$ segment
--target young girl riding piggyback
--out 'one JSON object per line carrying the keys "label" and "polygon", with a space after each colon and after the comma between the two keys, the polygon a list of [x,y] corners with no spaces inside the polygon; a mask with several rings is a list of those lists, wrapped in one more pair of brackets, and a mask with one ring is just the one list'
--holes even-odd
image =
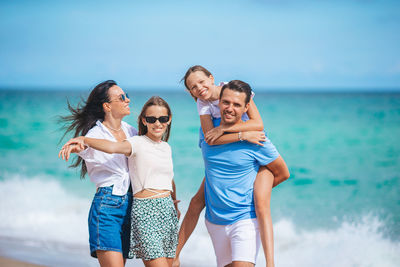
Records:
{"label": "young girl riding piggyback", "polygon": [[[183,79],[186,88],[195,100],[200,118],[202,133],[206,141],[210,145],[218,145],[241,141],[246,141],[261,145],[266,139],[262,119],[252,98],[247,113],[241,118],[244,122],[239,125],[227,127],[219,126],[215,127],[214,125],[218,125],[217,121],[221,118],[219,106],[218,108],[220,94],[223,84],[215,85],[213,75],[205,68],[199,65],[189,67]],[[255,205],[261,240],[268,267],[274,266],[274,256],[273,231],[270,210],[270,205],[271,189],[289,177],[289,171],[283,159],[280,155],[275,161],[259,169],[254,185],[254,195]],[[183,220],[179,233],[179,239],[174,266],[179,266],[179,255],[184,245],[194,229],[197,223],[200,213],[205,206],[204,191],[204,179],[198,191],[191,201],[187,212]]]}
{"label": "young girl riding piggyback", "polygon": [[169,105],[160,97],[152,96],[144,105],[138,118],[139,134],[120,142],[114,142],[102,139],[83,137],[71,139],[66,145],[75,143],[81,146],[87,146],[108,153],[118,153],[125,154],[128,158],[129,171],[133,190],[133,197],[131,219],[131,240],[129,257],[141,258],[146,266],[171,266],[176,252],[178,228],[178,210],[175,202],[176,198],[171,148],[167,142],[170,134],[172,114]]}

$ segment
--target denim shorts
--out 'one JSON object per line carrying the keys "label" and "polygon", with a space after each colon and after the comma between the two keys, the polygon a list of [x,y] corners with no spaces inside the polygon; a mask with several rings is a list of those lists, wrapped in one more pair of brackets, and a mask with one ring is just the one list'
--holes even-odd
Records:
{"label": "denim shorts", "polygon": [[130,242],[130,216],[132,201],[132,193],[130,192],[122,196],[112,195],[112,186],[107,187],[99,187],[94,197],[89,213],[88,221],[89,235],[89,239],[91,256],[97,258],[96,250],[100,250],[121,252],[124,258],[128,257]]}

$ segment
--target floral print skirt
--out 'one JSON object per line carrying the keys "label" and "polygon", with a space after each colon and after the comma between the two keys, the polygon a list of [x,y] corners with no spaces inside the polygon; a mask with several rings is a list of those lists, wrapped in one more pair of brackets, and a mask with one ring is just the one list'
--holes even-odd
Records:
{"label": "floral print skirt", "polygon": [[177,213],[172,200],[171,195],[167,197],[148,199],[143,199],[133,198],[131,217],[131,228],[129,258],[140,258],[144,260],[150,260],[163,257],[174,258],[178,241],[178,222]]}

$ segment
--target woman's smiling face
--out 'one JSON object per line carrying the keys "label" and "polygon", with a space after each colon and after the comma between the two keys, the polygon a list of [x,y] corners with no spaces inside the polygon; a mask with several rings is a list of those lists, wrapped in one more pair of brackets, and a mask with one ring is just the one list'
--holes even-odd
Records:
{"label": "woman's smiling face", "polygon": [[108,91],[108,94],[110,101],[109,103],[111,112],[117,117],[123,117],[130,114],[130,110],[129,103],[130,105],[130,100],[125,93],[119,86],[115,85],[111,87],[110,87]]}

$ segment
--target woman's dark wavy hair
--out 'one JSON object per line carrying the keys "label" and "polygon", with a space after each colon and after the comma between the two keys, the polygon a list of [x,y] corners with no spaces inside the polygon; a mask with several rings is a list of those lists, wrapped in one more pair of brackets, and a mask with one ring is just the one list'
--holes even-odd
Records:
{"label": "woman's dark wavy hair", "polygon": [[[167,114],[171,120],[172,116],[171,110],[168,104],[165,100],[158,96],[152,96],[144,105],[138,118],[138,121],[139,135],[145,135],[147,132],[147,126],[144,125],[142,121],[144,118],[146,114],[147,108],[151,106],[158,106],[165,107],[167,110]],[[170,134],[172,119],[171,121],[168,125],[166,130],[162,137],[162,140],[166,142],[168,141]]]}
{"label": "woman's dark wavy hair", "polygon": [[[116,81],[111,80],[107,80],[97,85],[91,92],[87,100],[86,101],[82,100],[75,109],[67,99],[68,108],[72,115],[64,116],[60,116],[60,122],[64,124],[62,128],[66,130],[61,140],[65,137],[66,134],[70,132],[74,132],[74,137],[86,135],[91,128],[96,125],[97,120],[104,121],[105,113],[103,109],[103,104],[110,101],[108,93],[109,89],[113,86],[117,85]],[[86,165],[84,161],[81,157],[77,157],[72,163],[69,167],[74,168],[81,166],[81,171],[80,176],[82,180],[86,176],[87,170]]]}

